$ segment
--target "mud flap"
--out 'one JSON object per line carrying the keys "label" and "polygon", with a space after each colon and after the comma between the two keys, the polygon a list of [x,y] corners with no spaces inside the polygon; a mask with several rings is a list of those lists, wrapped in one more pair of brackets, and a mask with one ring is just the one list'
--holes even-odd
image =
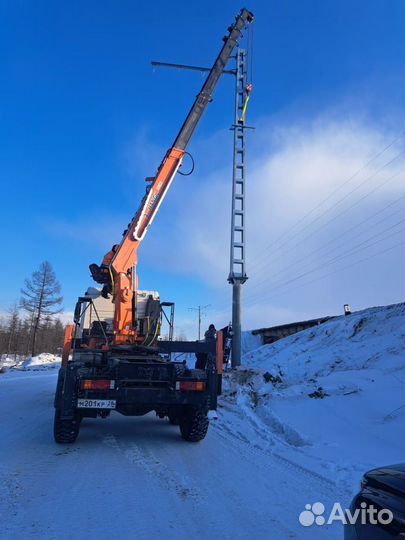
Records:
{"label": "mud flap", "polygon": [[70,419],[75,418],[77,393],[76,388],[76,372],[73,366],[67,366],[60,389],[60,394],[55,399],[55,405],[57,401],[59,405],[60,415],[61,420]]}

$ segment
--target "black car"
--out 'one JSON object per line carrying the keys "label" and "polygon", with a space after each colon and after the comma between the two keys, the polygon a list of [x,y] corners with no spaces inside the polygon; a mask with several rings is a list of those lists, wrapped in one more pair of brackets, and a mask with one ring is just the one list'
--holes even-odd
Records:
{"label": "black car", "polygon": [[[359,540],[400,539],[405,540],[405,463],[373,469],[365,474],[361,483],[361,491],[354,497],[350,509],[352,515],[358,509],[358,517],[355,524],[345,524],[345,540]],[[372,514],[368,514],[368,509],[373,510]]]}

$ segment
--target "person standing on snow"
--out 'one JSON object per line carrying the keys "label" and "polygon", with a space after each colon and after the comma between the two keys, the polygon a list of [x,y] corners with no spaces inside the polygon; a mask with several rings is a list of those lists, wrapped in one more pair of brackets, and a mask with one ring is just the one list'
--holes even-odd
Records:
{"label": "person standing on snow", "polygon": [[[206,353],[196,353],[196,357],[197,359],[195,364],[195,368],[198,369],[203,369],[203,371],[206,367],[208,356]],[[208,330],[204,333],[204,338],[206,342],[214,341],[215,343],[216,337],[216,329],[214,325],[215,324],[210,324]]]}

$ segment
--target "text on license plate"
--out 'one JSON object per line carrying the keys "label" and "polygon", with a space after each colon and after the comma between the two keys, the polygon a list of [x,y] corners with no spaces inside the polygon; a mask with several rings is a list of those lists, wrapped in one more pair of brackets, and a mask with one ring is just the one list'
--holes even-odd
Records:
{"label": "text on license plate", "polygon": [[116,400],[110,400],[90,399],[78,399],[77,403],[77,407],[80,408],[87,408],[108,409],[115,409],[116,407]]}

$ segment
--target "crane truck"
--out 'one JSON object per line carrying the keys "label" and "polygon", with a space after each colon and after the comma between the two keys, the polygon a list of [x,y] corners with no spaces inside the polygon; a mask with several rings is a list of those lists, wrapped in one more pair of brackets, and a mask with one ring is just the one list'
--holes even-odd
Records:
{"label": "crane truck", "polygon": [[[220,331],[212,341],[173,341],[174,302],[161,302],[158,292],[139,289],[137,272],[138,250],[182,163],[189,142],[212,96],[218,81],[243,31],[253,20],[253,13],[242,8],[223,39],[224,43],[174,142],[164,157],[154,177],[148,178],[146,192],[136,213],[124,232],[121,240],[105,255],[101,264],[91,264],[89,268],[93,279],[101,288],[90,287],[83,296],[79,297],[74,312],[74,323],[66,328],[62,358],[55,395],[54,439],[58,443],[73,443],[78,437],[82,419],[88,417],[107,417],[113,410],[128,416],[138,416],[154,411],[161,418],[167,417],[172,424],[178,424],[183,439],[196,443],[204,438],[208,430],[210,411],[216,411],[219,388],[218,379],[222,373],[223,337]],[[192,353],[205,356],[205,369],[192,369],[177,356],[173,358],[174,353]],[[168,321],[170,330],[168,340],[159,339],[163,316]],[[167,313],[170,307],[170,318]]]}

